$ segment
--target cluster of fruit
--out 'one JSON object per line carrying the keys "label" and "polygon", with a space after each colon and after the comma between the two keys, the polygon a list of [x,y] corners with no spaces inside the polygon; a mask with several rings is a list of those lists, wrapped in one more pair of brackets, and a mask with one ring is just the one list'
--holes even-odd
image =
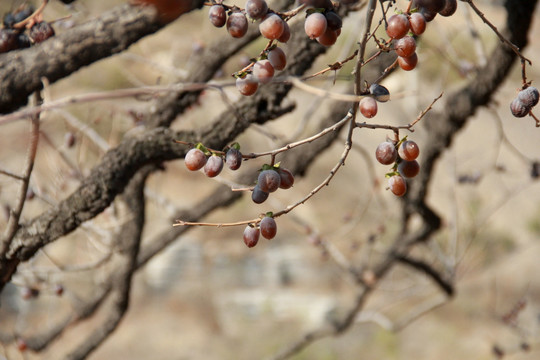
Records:
{"label": "cluster of fruit", "polygon": [[[243,158],[238,142],[232,145],[223,152],[219,151],[210,150],[200,143],[186,153],[184,161],[188,170],[193,171],[203,170],[206,176],[210,177],[214,177],[220,174],[225,164],[232,170],[236,170],[240,168]],[[294,175],[287,169],[281,168],[279,164],[273,165],[265,164],[262,167],[257,179],[257,183],[252,190],[252,201],[257,204],[261,204],[268,198],[270,193],[274,192],[278,189],[288,189],[292,187],[294,183]],[[257,225],[249,224],[244,232],[244,241],[248,247],[252,247],[256,245],[261,234],[268,239],[275,237],[277,231],[277,227],[272,213],[268,213]]]}
{"label": "cluster of fruit", "polygon": [[259,84],[265,84],[270,82],[273,78],[276,70],[283,70],[286,65],[286,56],[283,50],[276,46],[271,46],[253,65],[251,71],[252,72],[242,71],[236,74],[236,85],[237,89],[242,95],[249,96],[253,95],[257,91]]}
{"label": "cluster of fruit", "polygon": [[[241,38],[247,33],[249,20],[259,21],[259,31],[263,37],[272,41],[276,40],[284,44],[290,39],[291,33],[287,21],[289,17],[271,10],[265,0],[247,0],[244,9],[228,6],[220,2],[213,3],[209,11],[209,20],[216,28],[225,26],[232,37]],[[260,84],[266,84],[272,80],[276,70],[280,71],[285,68],[287,61],[284,51],[275,44],[273,44],[263,51],[259,57],[250,65],[235,74],[237,90],[243,95],[248,96],[255,94]],[[304,4],[311,7],[307,12],[305,27],[306,34],[312,39],[316,39],[321,45],[329,46],[334,44],[341,31],[342,20],[333,10],[335,5],[329,0],[303,0]]]}
{"label": "cluster of fruit", "polygon": [[0,30],[0,53],[4,53],[10,51],[29,47],[33,44],[39,43],[55,35],[55,33],[50,23],[42,20],[40,12],[35,12],[33,6],[27,5],[19,8],[14,12],[6,14],[3,19],[3,26]]}
{"label": "cluster of fruit", "polygon": [[275,237],[277,233],[277,225],[272,213],[267,213],[261,220],[258,225],[259,226],[251,224],[247,225],[244,231],[243,236],[244,243],[250,248],[254,247],[258,242],[260,235],[269,240]]}
{"label": "cluster of fruit", "polygon": [[388,180],[388,186],[392,193],[397,196],[402,196],[406,193],[407,187],[405,178],[413,178],[419,173],[420,169],[419,163],[416,160],[420,151],[418,145],[413,141],[404,139],[396,143],[390,141],[386,141],[379,144],[375,152],[375,156],[378,162],[384,165],[394,164],[391,172],[387,174]]}
{"label": "cluster of fruit", "polygon": [[[291,35],[289,27],[286,21],[279,15],[270,10],[265,0],[248,0],[245,5],[245,9],[243,10],[237,7],[229,7],[221,3],[217,3],[211,6],[209,12],[209,18],[211,23],[217,27],[222,27],[226,25],[228,31],[230,35],[236,38],[240,38],[244,36],[248,29],[248,17],[254,21],[259,20],[259,30],[262,36],[270,40],[276,40],[283,43],[287,42]],[[252,95],[257,91],[259,84],[265,84],[271,81],[274,76],[276,70],[280,71],[284,69],[286,65],[286,56],[282,49],[273,45],[264,52],[247,70],[236,73],[236,86],[240,93],[246,96]]]}
{"label": "cluster of fruit", "polygon": [[447,17],[452,15],[456,12],[457,8],[457,0],[413,0],[413,8],[418,8],[420,12],[428,22],[432,21],[436,16],[438,14]]}
{"label": "cluster of fruit", "polygon": [[235,170],[239,169],[242,163],[242,156],[239,145],[236,143],[231,146],[226,152],[219,152],[211,151],[206,148],[200,142],[197,146],[189,150],[185,156],[185,166],[191,171],[203,170],[206,176],[210,177],[214,177],[220,174],[223,169],[225,162],[230,170]]}
{"label": "cluster of fruit", "polygon": [[313,8],[307,9],[304,25],[305,32],[310,39],[316,39],[322,46],[330,46],[334,44],[341,33],[342,23],[342,19],[334,10],[334,4],[329,0],[304,0],[299,2]]}
{"label": "cluster of fruit", "polygon": [[270,193],[274,192],[279,188],[284,189],[288,189],[292,187],[294,183],[294,177],[288,169],[282,168],[279,165],[273,166],[265,164],[258,176],[257,183],[252,192],[252,199],[254,203],[259,204],[263,203],[268,198]]}
{"label": "cluster of fruit", "polygon": [[515,99],[511,102],[510,107],[512,114],[516,117],[523,117],[530,113],[533,107],[538,104],[539,100],[539,91],[535,87],[529,86],[524,89],[520,91]]}
{"label": "cluster of fruit", "polygon": [[[454,14],[457,8],[457,0],[415,0],[413,3],[413,8],[419,11],[408,14],[397,14],[393,15],[388,19],[387,24],[386,33],[393,41],[393,48],[398,56],[398,64],[403,70],[408,71],[413,70],[419,61],[416,53],[416,41],[413,36],[420,36],[426,29],[426,23],[433,20],[437,14],[444,16],[450,16]],[[410,30],[412,36],[408,35]]]}

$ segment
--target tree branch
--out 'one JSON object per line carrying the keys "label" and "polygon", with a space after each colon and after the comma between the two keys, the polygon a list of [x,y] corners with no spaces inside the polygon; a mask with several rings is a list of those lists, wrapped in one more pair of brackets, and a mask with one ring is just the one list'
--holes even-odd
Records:
{"label": "tree branch", "polygon": [[[114,8],[95,19],[75,27],[28,49],[10,52],[0,55],[0,113],[8,113],[26,104],[27,98],[31,93],[42,89],[42,77],[47,78],[52,83],[69,75],[83,67],[102,59],[125,50],[131,45],[142,38],[161,29],[164,25],[159,13],[152,7],[148,6],[142,7],[125,4]],[[187,12],[200,7],[205,3],[201,0],[182,0],[189,4]]]}

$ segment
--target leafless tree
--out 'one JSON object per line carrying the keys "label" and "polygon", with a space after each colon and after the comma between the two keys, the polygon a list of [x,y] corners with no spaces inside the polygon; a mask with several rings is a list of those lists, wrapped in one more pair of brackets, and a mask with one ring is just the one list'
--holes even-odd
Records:
{"label": "leafless tree", "polygon": [[[30,291],[29,297],[38,296],[36,292],[55,288],[46,271],[32,270],[32,283],[24,283],[26,266],[42,256],[49,259],[61,275],[98,268],[105,272],[90,290],[78,294],[70,305],[70,310],[54,318],[56,323],[30,335],[2,326],[0,338],[5,349],[25,346],[38,356],[55,347],[55,358],[84,359],[105,341],[124,318],[130,302],[134,274],[170,245],[181,240],[191,229],[217,210],[228,207],[249,195],[250,191],[232,191],[229,183],[220,184],[195,204],[165,216],[172,226],[180,218],[180,223],[160,233],[148,233],[148,178],[169,171],[169,162],[184,158],[190,144],[202,143],[207,148],[221,150],[235,142],[244,132],[283,117],[297,109],[291,91],[296,88],[313,96],[320,96],[318,88],[305,81],[315,63],[329,49],[305,36],[302,21],[291,22],[291,36],[287,48],[288,64],[278,80],[259,88],[255,95],[231,101],[225,89],[230,83],[211,81],[226,61],[260,38],[258,27],[251,24],[246,35],[240,39],[232,38],[220,30],[216,41],[193,54],[182,78],[169,84],[77,94],[55,100],[48,97],[49,90],[84,67],[128,50],[132,44],[169,26],[184,22],[191,12],[200,12],[206,3],[198,0],[162,0],[118,5],[96,17],[59,32],[48,40],[25,49],[0,54],[0,126],[25,123],[30,129],[27,153],[10,154],[18,165],[0,168],[0,174],[13,190],[2,199],[7,215],[0,245],[0,290],[4,291],[2,309],[13,296],[13,289]],[[441,217],[427,199],[435,167],[456,138],[479,109],[493,106],[494,95],[513,69],[522,67],[524,83],[531,62],[522,54],[528,43],[537,0],[505,0],[505,23],[495,27],[471,0],[459,4],[484,20],[501,39],[489,50],[484,63],[470,71],[460,87],[445,92],[421,95],[424,112],[416,119],[406,120],[407,125],[367,124],[357,116],[358,100],[368,93],[364,85],[392,78],[396,72],[396,52],[365,47],[374,43],[375,28],[384,29],[386,19],[374,17],[375,11],[381,12],[409,2],[362,0],[343,2],[337,8],[340,17],[362,19],[362,32],[348,62],[339,59],[327,68],[327,75],[342,69],[345,64],[353,64],[354,74],[343,93],[323,90],[323,95],[336,100],[319,119],[312,140],[281,139],[279,150],[269,154],[273,163],[276,156],[299,179],[306,174],[317,158],[336,144],[343,145],[343,154],[320,185],[283,210],[274,210],[274,214],[294,216],[294,208],[321,192],[338,190],[326,187],[340,172],[350,151],[355,149],[352,133],[354,129],[385,129],[389,135],[412,132],[418,127],[429,133],[429,140],[422,144],[420,173],[408,186],[407,194],[395,201],[401,215],[399,230],[377,255],[351,259],[305,224],[318,247],[353,281],[356,296],[350,305],[320,327],[302,334],[278,352],[264,355],[276,359],[289,358],[320,338],[341,334],[350,329],[361,316],[367,300],[378,290],[378,285],[393,268],[402,265],[431,279],[443,296],[393,323],[390,328],[397,331],[419,316],[455,296],[456,268],[426,260],[414,251],[430,244],[448,220]],[[41,128],[44,117],[63,118],[102,154],[91,169],[72,168],[76,186],[65,190],[57,202],[34,185],[34,168],[39,165],[38,146],[55,141]],[[132,114],[138,124],[113,145],[103,140],[97,132],[66,111],[69,106],[135,98],[137,105]],[[49,245],[63,239],[67,242],[76,230],[102,239],[107,250],[97,262],[82,266],[59,264],[46,254]],[[181,116],[189,113],[205,93],[214,91],[222,95],[225,111],[201,126],[178,130],[173,124]],[[65,334],[89,318],[96,320],[74,341]],[[241,172],[235,183],[252,185],[259,167]],[[295,6],[291,0],[280,0],[271,4],[272,8],[285,14]],[[25,212],[33,195],[44,203],[35,214]],[[111,230],[92,221],[112,211]],[[527,159],[534,179],[538,166],[535,159]],[[70,160],[58,149],[58,154],[69,166]],[[248,251],[266,251],[257,247]]]}

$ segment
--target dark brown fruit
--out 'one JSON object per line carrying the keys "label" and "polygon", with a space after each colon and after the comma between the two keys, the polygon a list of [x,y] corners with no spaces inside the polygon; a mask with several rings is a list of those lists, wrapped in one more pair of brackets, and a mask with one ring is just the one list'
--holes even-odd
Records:
{"label": "dark brown fruit", "polygon": [[224,26],[227,20],[225,8],[221,5],[214,5],[210,7],[209,14],[209,19],[210,21],[214,26],[219,28]]}
{"label": "dark brown fruit", "polygon": [[420,172],[420,167],[419,163],[415,160],[411,161],[404,161],[406,160],[399,162],[398,168],[398,172],[403,176],[408,178],[412,178],[419,174],[419,170]]}
{"label": "dark brown fruit", "polygon": [[445,5],[442,10],[439,11],[439,15],[447,17],[452,15],[456,12],[457,8],[457,0],[446,0],[445,3]]}
{"label": "dark brown fruit", "polygon": [[44,21],[37,23],[32,26],[29,32],[29,36],[32,42],[37,43],[38,43],[42,42],[55,35],[55,34],[54,30],[50,24]]}
{"label": "dark brown fruit", "polygon": [[283,168],[278,168],[278,172],[280,176],[280,183],[279,187],[282,189],[288,189],[292,187],[294,183],[294,177],[292,173],[287,169]]}
{"label": "dark brown fruit", "polygon": [[4,53],[7,52],[14,50],[18,48],[18,35],[16,31],[9,29],[0,29],[0,53]]}

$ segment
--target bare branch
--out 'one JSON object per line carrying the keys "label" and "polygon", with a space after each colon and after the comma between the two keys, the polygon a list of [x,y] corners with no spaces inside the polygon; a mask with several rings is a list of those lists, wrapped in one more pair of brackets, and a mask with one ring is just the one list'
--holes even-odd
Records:
{"label": "bare branch", "polygon": [[[152,7],[142,7],[125,4],[115,8],[93,20],[75,27],[46,41],[27,49],[7,53],[0,56],[0,77],[2,81],[0,85],[0,113],[7,113],[25,104],[29,94],[42,88],[41,78],[46,78],[52,83],[73,73],[81,68],[94,62],[125,50],[132,44],[142,38],[159,30],[164,24],[157,11]],[[189,11],[202,6],[203,1],[197,0],[183,0],[190,5],[183,9]],[[21,74],[26,75],[23,82],[20,78]]]}
{"label": "bare branch", "polygon": [[[10,217],[0,244],[0,258],[5,256],[5,254],[10,245],[14,235],[19,226],[19,220],[24,206],[35,159],[39,140],[40,117],[36,115],[31,118],[31,128],[30,143],[28,148],[25,167],[22,176],[21,183],[17,197],[17,203],[14,209],[10,210]],[[34,96],[36,102],[40,102],[40,95],[36,93]]]}

